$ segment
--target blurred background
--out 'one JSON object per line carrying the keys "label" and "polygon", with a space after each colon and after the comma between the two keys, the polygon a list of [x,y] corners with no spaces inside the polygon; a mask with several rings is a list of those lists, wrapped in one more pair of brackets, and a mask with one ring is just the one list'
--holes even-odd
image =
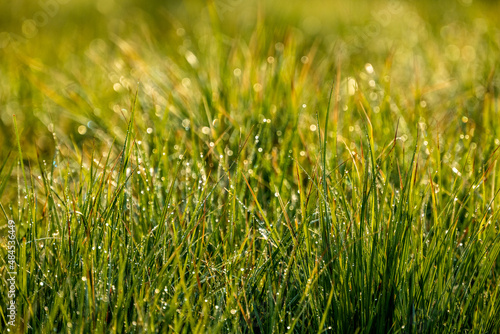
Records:
{"label": "blurred background", "polygon": [[[498,105],[498,99],[484,100],[487,95],[496,96],[500,85],[494,71],[498,63],[500,33],[497,21],[500,5],[495,1],[462,0],[413,2],[400,0],[382,1],[254,1],[232,0],[197,1],[154,1],[21,0],[0,2],[0,158],[4,158],[14,146],[13,113],[17,116],[26,156],[35,158],[36,150],[44,157],[53,157],[57,141],[80,146],[97,138],[99,143],[110,143],[123,138],[136,92],[140,114],[137,121],[146,135],[162,125],[169,133],[186,127],[186,120],[199,119],[206,123],[227,112],[234,123],[222,128],[243,126],[274,108],[290,110],[303,104],[312,105],[308,120],[313,124],[316,112],[324,106],[337,67],[340,63],[346,93],[359,86],[371,100],[374,114],[385,108],[391,111],[387,125],[402,120],[403,129],[423,121],[427,126],[455,132],[468,124],[459,122],[450,129],[449,122],[459,113],[479,127],[488,124],[481,133],[497,138],[494,114],[484,113],[485,104]],[[284,106],[278,93],[260,99],[245,92],[274,86],[265,82],[263,68],[279,56],[294,58],[282,68],[295,90],[290,105]],[[354,116],[340,119],[339,129],[347,134],[358,131]],[[207,105],[218,112],[209,117],[204,110]],[[226,78],[228,72],[231,77],[242,75],[237,83]],[[274,126],[286,130],[286,125],[278,121]],[[201,131],[206,124],[190,124]],[[390,90],[394,98],[386,98]]]}

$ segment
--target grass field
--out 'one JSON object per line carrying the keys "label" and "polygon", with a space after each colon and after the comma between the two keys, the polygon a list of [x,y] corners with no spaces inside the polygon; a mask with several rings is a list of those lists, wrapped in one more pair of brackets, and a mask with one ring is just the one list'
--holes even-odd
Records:
{"label": "grass field", "polygon": [[168,2],[164,1],[25,0],[0,3],[0,332],[21,333],[500,333],[500,163],[500,30],[498,2],[465,0],[443,1],[254,1],[228,0]]}

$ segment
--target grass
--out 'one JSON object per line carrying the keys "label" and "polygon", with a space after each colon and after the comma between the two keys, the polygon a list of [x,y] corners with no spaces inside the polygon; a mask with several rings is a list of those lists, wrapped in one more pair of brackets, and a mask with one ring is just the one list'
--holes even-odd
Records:
{"label": "grass", "polygon": [[11,332],[216,333],[494,333],[500,332],[499,233],[499,104],[500,100],[498,4],[491,2],[452,2],[445,4],[399,2],[325,3],[239,2],[142,3],[133,1],[100,5],[90,1],[73,0],[59,6],[48,22],[29,35],[22,21],[41,10],[39,3],[27,3],[22,9],[2,3],[0,51],[0,149],[1,281],[8,288],[7,235],[9,219],[16,223],[16,325],[7,326],[7,288],[0,291],[0,327]]}

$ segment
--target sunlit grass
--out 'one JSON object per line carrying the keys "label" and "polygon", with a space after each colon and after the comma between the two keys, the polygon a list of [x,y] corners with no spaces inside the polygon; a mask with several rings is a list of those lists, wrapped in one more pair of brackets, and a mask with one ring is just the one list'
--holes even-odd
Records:
{"label": "sunlit grass", "polygon": [[[499,27],[495,16],[496,4],[455,2],[447,8],[432,3],[382,2],[362,6],[334,3],[327,7],[317,4],[235,3],[226,8],[224,2],[157,5],[153,11],[147,5],[104,7],[75,0],[61,7],[51,23],[39,29],[36,36],[19,42],[12,39],[0,53],[0,126],[0,200],[3,232],[11,218],[17,225],[17,325],[11,332],[99,332],[315,333],[498,332],[500,327],[498,206],[499,88]],[[96,25],[86,22],[60,30],[65,18],[83,19],[78,14],[95,14]],[[1,329],[6,329],[7,290],[1,289]],[[2,284],[7,287],[6,244],[2,238]],[[17,21],[5,29],[16,33]]]}

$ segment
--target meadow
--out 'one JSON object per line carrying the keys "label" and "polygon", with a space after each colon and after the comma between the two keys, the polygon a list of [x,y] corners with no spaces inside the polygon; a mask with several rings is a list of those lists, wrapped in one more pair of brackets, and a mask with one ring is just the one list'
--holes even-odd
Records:
{"label": "meadow", "polygon": [[26,0],[0,3],[0,281],[0,331],[12,333],[500,333],[500,198],[500,163],[500,45],[499,2],[462,0],[440,1],[291,1],[252,0],[170,1]]}

